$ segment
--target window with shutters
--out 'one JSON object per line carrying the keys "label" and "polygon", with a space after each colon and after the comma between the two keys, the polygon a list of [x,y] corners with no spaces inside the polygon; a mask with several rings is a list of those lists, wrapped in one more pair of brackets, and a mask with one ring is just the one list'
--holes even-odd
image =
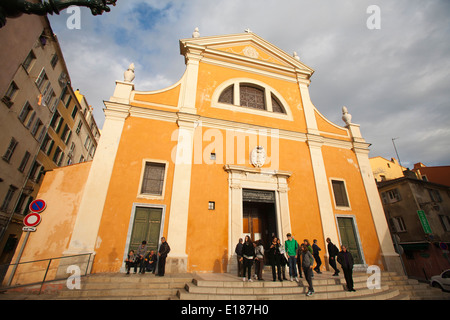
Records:
{"label": "window with shutters", "polygon": [[9,213],[10,204],[12,201],[14,195],[18,188],[12,185],[10,185],[6,195],[0,208],[0,212],[1,211],[8,213]]}
{"label": "window with shutters", "polygon": [[350,207],[348,197],[346,190],[345,182],[341,180],[332,180],[332,186],[335,202],[336,207],[341,207],[348,208]]}
{"label": "window with shutters", "polygon": [[140,196],[161,197],[163,196],[166,177],[166,170],[167,164],[163,162],[145,161],[143,171],[141,182],[140,191]]}
{"label": "window with shutters", "polygon": [[28,73],[30,72],[33,66],[35,61],[36,61],[36,57],[33,51],[34,50],[31,50],[26,58],[22,64],[23,67],[26,71]]}
{"label": "window with shutters", "polygon": [[12,138],[11,139],[9,145],[5,153],[2,158],[7,162],[9,163],[14,152],[18,144],[18,142],[14,137]]}
{"label": "window with shutters", "polygon": [[402,200],[401,196],[398,190],[399,189],[395,189],[391,190],[384,192],[381,193],[381,197],[383,204],[389,204],[397,202]]}
{"label": "window with shutters", "polygon": [[40,92],[44,88],[48,81],[48,77],[45,71],[45,69],[42,69],[40,73],[35,82],[35,83],[39,90]]}
{"label": "window with shutters", "polygon": [[390,217],[390,222],[392,231],[395,232],[399,233],[400,232],[405,232],[407,231],[405,223],[402,217],[392,217],[391,219]]}

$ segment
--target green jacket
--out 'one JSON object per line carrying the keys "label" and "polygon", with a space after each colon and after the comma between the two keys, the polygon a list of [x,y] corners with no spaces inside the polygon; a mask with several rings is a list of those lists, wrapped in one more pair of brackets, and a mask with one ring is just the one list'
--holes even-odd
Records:
{"label": "green jacket", "polygon": [[294,239],[290,240],[286,240],[285,243],[285,249],[288,256],[296,256],[298,247],[299,247],[298,242]]}

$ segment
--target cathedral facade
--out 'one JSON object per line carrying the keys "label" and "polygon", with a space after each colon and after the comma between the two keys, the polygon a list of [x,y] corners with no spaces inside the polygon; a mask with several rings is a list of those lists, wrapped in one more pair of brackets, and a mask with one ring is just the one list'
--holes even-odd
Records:
{"label": "cathedral facade", "polygon": [[[254,240],[262,240],[265,247],[275,235],[284,241],[288,232],[299,241],[317,239],[323,257],[327,260],[326,237],[337,245],[345,244],[354,255],[357,268],[376,264],[385,270],[399,271],[401,267],[399,257],[395,252],[369,161],[369,143],[365,142],[357,124],[353,124],[347,110],[343,108],[344,127],[337,125],[325,118],[312,103],[309,94],[310,79],[315,70],[302,63],[296,54],[290,55],[252,32],[222,36],[200,37],[196,31],[192,38],[180,40],[180,51],[186,62],[186,71],[178,82],[162,90],[147,92],[134,90],[134,65],[125,72],[124,81],[117,81],[114,94],[105,104],[105,122],[95,158],[92,163],[58,169],[46,176],[40,198],[48,199],[42,222],[30,239],[46,233],[41,241],[57,241],[59,245],[52,254],[58,256],[93,253],[92,272],[119,272],[125,270],[124,261],[128,252],[146,240],[150,248],[157,250],[161,237],[166,237],[171,249],[167,261],[167,272],[228,272],[236,267],[235,247],[239,239],[248,234]],[[74,196],[64,193],[71,200],[59,205],[58,212],[64,204],[71,207],[66,212],[64,230],[55,231],[63,218],[54,209],[62,184],[73,175],[77,175]],[[29,241],[23,255],[32,254],[34,245]]]}

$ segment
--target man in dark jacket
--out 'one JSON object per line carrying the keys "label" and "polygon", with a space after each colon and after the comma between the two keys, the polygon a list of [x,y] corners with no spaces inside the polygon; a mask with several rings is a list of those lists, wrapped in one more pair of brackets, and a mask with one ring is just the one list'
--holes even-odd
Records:
{"label": "man in dark jacket", "polygon": [[321,251],[321,249],[317,244],[317,240],[315,239],[314,238],[312,247],[313,251],[313,256],[316,263],[316,267],[313,269],[319,274],[321,274],[320,267],[322,263],[320,258],[319,251]]}
{"label": "man in dark jacket", "polygon": [[346,279],[347,289],[349,291],[355,291],[353,288],[353,284],[352,273],[354,262],[352,255],[347,249],[345,245],[341,246],[342,250],[339,253],[337,259],[338,262],[340,263],[344,273],[345,281]]}
{"label": "man in dark jacket", "polygon": [[329,258],[329,262],[330,266],[334,269],[335,272],[334,272],[333,276],[337,276],[339,275],[339,271],[336,264],[336,256],[338,255],[339,251],[337,247],[332,243],[330,238],[327,238],[326,241],[328,245],[327,246]]}
{"label": "man in dark jacket", "polygon": [[167,256],[170,251],[170,247],[166,241],[165,237],[162,237],[161,239],[161,243],[160,248],[158,254],[159,259],[158,262],[158,276],[164,276],[165,270],[165,265]]}
{"label": "man in dark jacket", "polygon": [[241,237],[239,240],[239,242],[236,246],[235,251],[237,257],[238,273],[238,277],[243,277],[243,264],[241,260],[242,256],[243,240]]}
{"label": "man in dark jacket", "polygon": [[152,250],[146,255],[145,259],[146,265],[146,270],[153,273],[154,274],[156,270],[157,258],[157,256],[153,250]]}

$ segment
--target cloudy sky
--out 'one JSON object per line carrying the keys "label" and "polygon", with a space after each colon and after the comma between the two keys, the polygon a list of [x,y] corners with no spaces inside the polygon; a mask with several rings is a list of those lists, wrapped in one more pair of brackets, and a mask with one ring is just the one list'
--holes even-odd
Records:
{"label": "cloudy sky", "polygon": [[[312,101],[319,111],[336,124],[343,125],[341,110],[346,105],[353,117],[352,122],[360,124],[362,133],[367,142],[372,143],[370,156],[396,157],[392,141],[393,137],[403,166],[412,168],[414,163],[421,162],[429,166],[450,165],[450,0],[323,0],[319,1],[303,0],[165,0],[119,0],[111,12],[94,17],[86,7],[81,9],[80,29],[68,29],[67,22],[73,15],[66,11],[57,16],[49,16],[54,31],[59,39],[71,77],[74,89],[79,89],[94,107],[96,120],[101,129],[104,121],[103,104],[113,93],[116,80],[123,80],[123,73],[132,61],[136,66],[135,89],[144,91],[162,89],[178,81],[185,70],[184,59],[179,52],[179,39],[191,37],[194,28],[199,27],[201,36],[241,33],[247,28],[288,53],[298,52],[302,62],[315,70],[310,88]],[[380,29],[369,29],[368,24],[377,22],[374,10],[367,12],[370,5],[377,5],[380,10]]]}

